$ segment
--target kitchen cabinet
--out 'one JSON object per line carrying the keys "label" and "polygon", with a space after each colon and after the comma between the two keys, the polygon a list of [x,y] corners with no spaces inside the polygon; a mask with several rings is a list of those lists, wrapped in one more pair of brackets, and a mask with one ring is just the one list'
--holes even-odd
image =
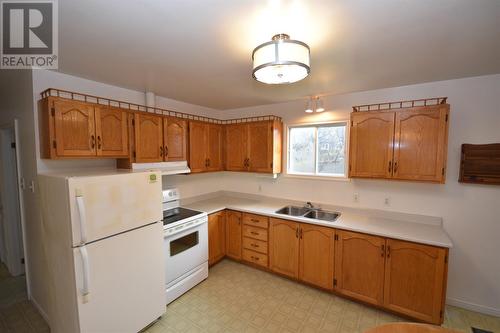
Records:
{"label": "kitchen cabinet", "polygon": [[383,301],[385,253],[385,238],[359,233],[337,230],[335,238],[335,278],[334,285],[336,291],[347,296],[369,303],[376,305],[382,305]]}
{"label": "kitchen cabinet", "polygon": [[196,121],[191,121],[189,124],[189,164],[192,172],[194,173],[198,172],[217,171],[222,170],[222,125],[205,123]]}
{"label": "kitchen cabinet", "polygon": [[286,220],[271,218],[269,230],[270,236],[269,244],[270,246],[270,269],[275,272],[294,278],[298,278],[299,264],[299,223]]}
{"label": "kitchen cabinet", "polygon": [[355,112],[351,114],[350,150],[349,177],[385,178],[390,178],[392,174],[393,144],[394,134],[394,112]]}
{"label": "kitchen cabinet", "polygon": [[242,216],[243,225],[242,230],[242,243],[243,241],[242,259],[253,264],[267,268],[269,263],[268,251],[269,231],[269,218],[267,217],[254,214],[243,213]]}
{"label": "kitchen cabinet", "polygon": [[393,178],[403,180],[416,180],[438,182],[445,182],[445,164],[447,152],[447,134],[448,112],[449,108],[446,106],[438,106],[436,107],[419,108],[401,111],[395,113],[395,126]]}
{"label": "kitchen cabinet", "polygon": [[188,122],[183,119],[172,117],[164,117],[163,120],[163,147],[164,152],[163,153],[164,161],[187,161],[187,144]]}
{"label": "kitchen cabinet", "polygon": [[391,310],[428,322],[438,324],[442,323],[445,295],[445,287],[447,271],[447,260],[448,250],[443,248],[390,239],[388,239],[386,245],[385,281],[384,288],[384,307]]}
{"label": "kitchen cabinet", "polygon": [[334,265],[334,238],[335,230],[331,228],[323,227],[310,224],[301,223],[299,233],[300,244],[299,245],[299,280],[315,285],[319,287],[331,290],[333,289]]}
{"label": "kitchen cabinet", "polygon": [[234,211],[228,210],[226,213],[226,255],[231,258],[238,260],[242,259],[241,258],[242,252],[242,213]]}
{"label": "kitchen cabinet", "polygon": [[103,106],[99,106],[89,103],[54,97],[49,97],[39,102],[41,108],[40,121],[40,132],[41,154],[42,158],[58,159],[63,158],[71,158],[124,157],[129,154],[127,123],[127,112],[118,108]]}
{"label": "kitchen cabinet", "polygon": [[136,154],[135,161],[138,163],[146,162],[147,163],[163,161],[163,118],[157,115],[140,112],[136,112],[134,120],[135,126],[135,150]]}
{"label": "kitchen cabinet", "polygon": [[97,155],[104,157],[123,157],[127,156],[129,152],[128,143],[128,113],[123,111],[122,109],[111,107],[100,107],[95,107],[95,117],[97,141]]}
{"label": "kitchen cabinet", "polygon": [[282,128],[282,122],[275,120],[261,121],[226,125],[226,170],[231,171],[243,171],[269,173],[277,173],[281,172]]}
{"label": "kitchen cabinet", "polygon": [[210,266],[216,263],[222,259],[225,255],[225,251],[226,247],[225,243],[226,237],[226,231],[225,212],[221,211],[216,213],[210,214],[208,217],[208,229],[209,251],[209,258],[208,262]]}
{"label": "kitchen cabinet", "polygon": [[391,179],[421,181],[445,183],[445,176],[447,147],[449,104],[440,104],[438,105],[416,107],[391,111],[352,112],[351,117],[349,171],[349,177]]}

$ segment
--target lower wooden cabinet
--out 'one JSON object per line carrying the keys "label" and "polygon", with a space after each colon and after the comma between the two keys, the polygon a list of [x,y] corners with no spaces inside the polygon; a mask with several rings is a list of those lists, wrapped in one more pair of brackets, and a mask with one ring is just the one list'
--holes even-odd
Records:
{"label": "lower wooden cabinet", "polygon": [[384,254],[385,244],[385,238],[346,231],[336,231],[335,262],[335,290],[340,293],[375,305],[382,305],[383,301],[384,275],[384,266],[385,258]]}
{"label": "lower wooden cabinet", "polygon": [[299,266],[299,280],[327,289],[333,289],[334,261],[334,239],[335,229],[302,223],[299,232],[300,243]]}
{"label": "lower wooden cabinet", "polygon": [[226,252],[226,248],[225,244],[226,238],[226,232],[225,211],[221,211],[216,213],[210,214],[208,217],[208,229],[209,251],[209,265],[213,265],[224,257]]}
{"label": "lower wooden cabinet", "polygon": [[269,246],[270,244],[270,269],[275,272],[295,278],[298,278],[298,268],[299,264],[298,260],[299,252],[299,223],[291,221],[279,219],[271,218],[269,227],[270,235]]}
{"label": "lower wooden cabinet", "polygon": [[230,210],[226,212],[226,255],[229,257],[237,260],[241,260],[242,250],[242,213]]}
{"label": "lower wooden cabinet", "polygon": [[385,281],[384,288],[384,307],[389,309],[427,322],[438,323],[442,322],[445,294],[445,287],[447,271],[447,249],[396,240],[388,239],[386,245]]}

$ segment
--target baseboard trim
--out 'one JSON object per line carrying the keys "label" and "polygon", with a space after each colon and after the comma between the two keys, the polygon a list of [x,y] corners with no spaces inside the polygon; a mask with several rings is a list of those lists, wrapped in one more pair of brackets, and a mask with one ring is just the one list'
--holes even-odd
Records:
{"label": "baseboard trim", "polygon": [[484,314],[500,317],[500,309],[498,309],[481,305],[476,304],[474,303],[468,302],[453,298],[447,298],[446,303],[446,304],[458,307],[477,312]]}
{"label": "baseboard trim", "polygon": [[40,305],[39,304],[35,299],[34,297],[31,297],[30,300],[34,305],[35,307],[48,324],[49,324],[49,319],[47,315]]}

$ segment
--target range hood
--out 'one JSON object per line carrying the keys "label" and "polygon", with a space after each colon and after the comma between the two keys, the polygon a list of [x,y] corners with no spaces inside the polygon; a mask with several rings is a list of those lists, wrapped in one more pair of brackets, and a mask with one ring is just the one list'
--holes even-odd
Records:
{"label": "range hood", "polygon": [[151,170],[160,171],[162,175],[189,174],[191,171],[187,164],[187,161],[179,161],[177,162],[169,162],[147,163],[132,163],[132,170],[136,171],[140,171]]}

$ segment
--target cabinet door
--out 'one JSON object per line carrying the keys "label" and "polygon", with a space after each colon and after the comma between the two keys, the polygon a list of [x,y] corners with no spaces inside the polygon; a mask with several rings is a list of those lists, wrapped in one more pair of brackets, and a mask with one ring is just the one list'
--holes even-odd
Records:
{"label": "cabinet door", "polygon": [[121,109],[110,107],[99,107],[101,106],[95,108],[95,118],[97,141],[97,155],[105,157],[125,157],[129,155],[128,138],[128,113]]}
{"label": "cabinet door", "polygon": [[299,250],[299,223],[290,221],[272,218],[270,221],[270,235],[269,239],[270,253],[270,268],[274,271],[294,278],[298,278]]}
{"label": "cabinet door", "polygon": [[143,113],[135,113],[135,134],[136,162],[159,162],[163,160],[163,124],[162,117],[160,116]]}
{"label": "cabinet door", "polygon": [[333,289],[334,265],[334,229],[307,224],[300,224],[300,230],[299,234],[300,242],[299,271],[299,279],[308,283],[327,289]]}
{"label": "cabinet door", "polygon": [[219,212],[209,215],[208,220],[208,228],[209,250],[209,265],[212,265],[217,262],[225,256],[225,212]]}
{"label": "cabinet door", "polygon": [[58,157],[88,157],[96,155],[95,117],[94,111],[94,107],[86,103],[67,100],[54,100],[53,106],[53,110],[55,121],[55,139],[56,153]]}
{"label": "cabinet door", "polygon": [[440,313],[443,309],[444,283],[446,276],[446,265],[445,261],[447,250],[442,248],[389,239],[387,241],[384,298],[384,305],[389,309],[429,322],[440,324],[442,320]]}
{"label": "cabinet door", "polygon": [[241,259],[242,243],[242,215],[240,212],[232,211],[226,211],[226,255],[231,258],[239,260]]}
{"label": "cabinet door", "polygon": [[272,164],[273,150],[273,142],[272,121],[266,121],[264,122],[254,122],[248,123],[248,157],[249,171],[258,172],[272,172],[273,168]]}
{"label": "cabinet door", "polygon": [[222,126],[215,124],[208,124],[208,143],[207,152],[208,166],[207,171],[217,171],[222,170]]}
{"label": "cabinet door", "polygon": [[186,120],[171,117],[163,118],[164,161],[185,161],[187,158],[187,130],[188,128]]}
{"label": "cabinet door", "polygon": [[244,171],[247,169],[246,162],[247,157],[248,159],[247,150],[248,128],[248,124],[231,124],[226,126],[226,134],[225,138],[226,146],[226,170],[231,171]]}
{"label": "cabinet door", "polygon": [[422,180],[429,181],[444,182],[445,176],[445,163],[447,151],[447,122],[448,106],[431,107],[405,110],[396,113],[394,159],[394,178],[408,180]]}
{"label": "cabinet door", "polygon": [[383,301],[384,273],[385,252],[385,239],[380,237],[357,233],[344,231],[337,231],[337,236],[335,252],[335,274],[336,284],[335,288],[338,292],[371,304],[381,305]]}
{"label": "cabinet door", "polygon": [[355,112],[351,114],[350,150],[349,161],[349,177],[390,178],[392,174],[393,143],[394,137],[394,112]]}
{"label": "cabinet door", "polygon": [[200,122],[193,121],[189,123],[189,165],[192,173],[206,171],[207,167],[207,146],[208,142],[207,137],[208,135],[207,124]]}

